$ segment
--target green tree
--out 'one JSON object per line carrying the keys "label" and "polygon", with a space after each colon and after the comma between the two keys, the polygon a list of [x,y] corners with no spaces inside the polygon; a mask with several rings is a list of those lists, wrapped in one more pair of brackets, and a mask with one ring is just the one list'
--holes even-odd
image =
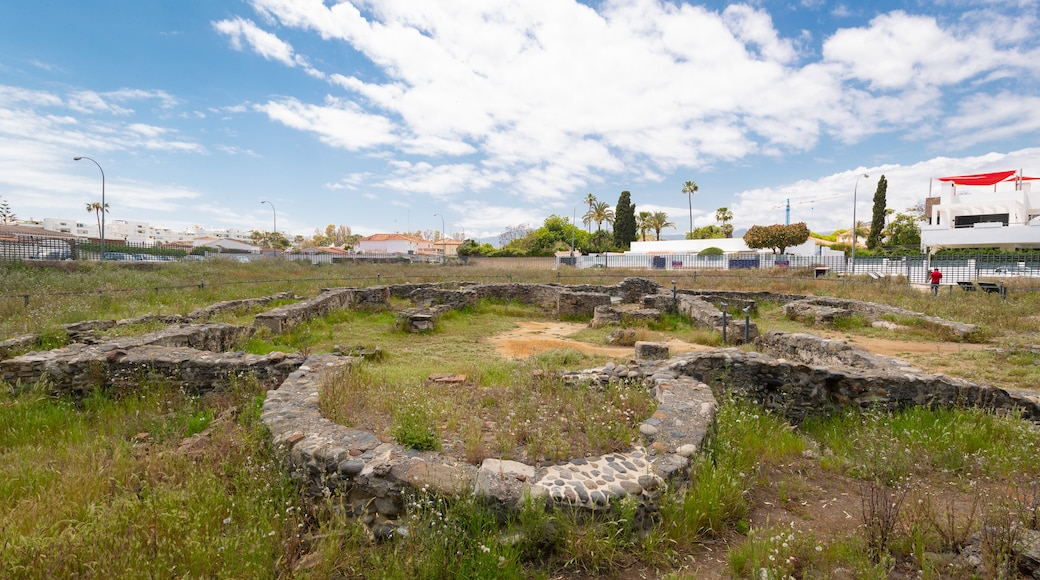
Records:
{"label": "green tree", "polygon": [[652,229],[651,223],[652,217],[652,213],[647,211],[640,211],[635,215],[637,229],[639,232],[639,241],[645,241],[647,232],[648,230]]}
{"label": "green tree", "polygon": [[0,199],[0,223],[5,224],[12,224],[17,221],[17,217],[11,209],[9,205],[8,201],[5,197]]}
{"label": "green tree", "polygon": [[669,221],[667,213],[662,211],[659,211],[652,214],[649,224],[649,229],[655,230],[655,240],[660,241],[661,237],[661,231],[666,228],[675,227],[674,223]]}
{"label": "green tree", "polygon": [[109,204],[105,203],[103,206],[101,202],[94,201],[86,204],[86,211],[95,213],[98,227],[99,237],[101,230],[101,212],[109,213]]}
{"label": "green tree", "polygon": [[478,256],[476,255],[487,256],[492,255],[495,251],[493,246],[489,243],[479,243],[472,239],[468,239],[458,246],[457,252],[459,256]]}
{"label": "green tree", "polygon": [[718,239],[726,237],[725,232],[722,227],[713,224],[697,228],[687,234],[686,239]]}
{"label": "green tree", "polygon": [[614,222],[614,210],[610,208],[606,202],[602,202],[596,201],[593,205],[589,216],[591,220],[597,224],[597,231],[595,236],[596,246],[598,249],[602,250],[604,246],[603,242],[602,223],[606,222],[611,226]]}
{"label": "green tree", "polygon": [[884,231],[884,236],[888,245],[895,246],[919,246],[921,242],[921,234],[920,223],[926,219],[923,215],[915,215],[912,209],[908,209],[906,213],[897,213]]}
{"label": "green tree", "polygon": [[587,227],[587,233],[591,234],[590,225],[592,221],[591,218],[588,218],[592,212],[593,205],[597,200],[595,196],[591,192],[585,197],[584,201],[589,208],[588,212],[585,214],[587,219],[584,220],[584,222]]}
{"label": "green tree", "polygon": [[726,207],[721,207],[716,210],[716,221],[720,222],[722,230],[726,238],[732,238],[733,230],[733,226],[729,223],[733,218],[733,213]]}
{"label": "green tree", "polygon": [[698,192],[699,186],[693,181],[685,181],[683,187],[682,192],[688,196],[689,200],[689,208],[690,226],[689,231],[693,232],[692,205],[692,196]]}
{"label": "green tree", "polygon": [[810,232],[805,222],[801,222],[788,225],[753,226],[746,232],[743,238],[748,247],[753,249],[770,248],[776,253],[783,254],[787,248],[799,245],[808,240]]}
{"label": "green tree", "polygon": [[885,175],[881,175],[874,195],[873,202],[872,221],[867,240],[867,248],[873,251],[878,250],[882,244],[882,234],[885,227],[886,207],[887,181]]}
{"label": "green tree", "polygon": [[629,250],[631,246],[631,242],[637,240],[635,212],[635,205],[631,203],[631,193],[626,190],[621,192],[619,199],[614,212],[614,217],[613,240],[615,248],[620,251],[625,251]]}

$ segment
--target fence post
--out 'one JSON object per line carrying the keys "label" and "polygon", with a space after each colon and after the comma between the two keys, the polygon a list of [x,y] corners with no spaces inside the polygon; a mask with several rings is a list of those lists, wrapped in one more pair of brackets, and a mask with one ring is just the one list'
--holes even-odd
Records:
{"label": "fence post", "polygon": [[23,294],[23,304],[25,308],[28,308],[29,304],[30,296],[29,294],[25,294],[24,296]]}

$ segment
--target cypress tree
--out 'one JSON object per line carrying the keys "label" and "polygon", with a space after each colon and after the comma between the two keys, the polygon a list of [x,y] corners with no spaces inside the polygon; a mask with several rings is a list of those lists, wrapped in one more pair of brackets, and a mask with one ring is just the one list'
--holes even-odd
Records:
{"label": "cypress tree", "polygon": [[871,226],[867,241],[867,248],[870,250],[876,250],[881,247],[882,235],[885,225],[886,205],[887,183],[886,177],[882,175],[879,180],[873,200],[873,209]]}
{"label": "cypress tree", "polygon": [[616,249],[623,251],[629,250],[632,242],[638,240],[635,213],[635,205],[631,204],[630,192],[626,190],[621,192],[614,214],[614,245]]}

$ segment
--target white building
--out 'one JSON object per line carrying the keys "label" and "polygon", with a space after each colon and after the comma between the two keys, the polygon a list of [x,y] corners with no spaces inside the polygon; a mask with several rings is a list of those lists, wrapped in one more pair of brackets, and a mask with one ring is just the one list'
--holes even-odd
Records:
{"label": "white building", "polygon": [[[120,240],[135,244],[151,245],[193,240],[197,238],[211,238],[250,241],[250,232],[235,228],[210,229],[197,226],[186,231],[178,232],[168,228],[153,227],[147,222],[116,219],[107,219],[105,223],[105,236],[107,240]],[[42,223],[43,229],[84,238],[100,239],[99,225],[94,215],[89,215],[83,219],[59,218],[43,218]]]}
{"label": "white building", "polygon": [[365,253],[392,254],[417,254],[431,243],[412,236],[401,234],[375,234],[360,239],[357,248],[358,252]]}
{"label": "white building", "polygon": [[[715,247],[719,248],[728,254],[733,253],[773,253],[773,250],[768,248],[753,250],[749,248],[742,238],[716,238],[712,239],[644,241],[632,242],[630,253],[643,254],[696,254],[708,248]],[[811,239],[798,246],[785,249],[787,254],[813,256],[836,254],[841,254],[841,252],[835,252],[824,246],[819,246]]]}
{"label": "white building", "polygon": [[949,248],[997,248],[1007,250],[1030,248],[1040,248],[1040,193],[1031,194],[1031,183],[1039,178],[1023,177],[1015,171],[1000,172],[937,178],[942,185],[938,197],[929,197],[926,203],[927,224],[921,226],[921,249],[926,252]]}

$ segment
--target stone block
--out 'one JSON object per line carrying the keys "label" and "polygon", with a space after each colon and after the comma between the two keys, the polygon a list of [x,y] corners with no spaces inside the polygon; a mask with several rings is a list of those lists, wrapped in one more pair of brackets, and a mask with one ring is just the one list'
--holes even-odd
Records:
{"label": "stone block", "polygon": [[670,358],[670,350],[667,344],[644,341],[637,341],[635,344],[635,358],[642,361],[651,360],[663,360]]}

